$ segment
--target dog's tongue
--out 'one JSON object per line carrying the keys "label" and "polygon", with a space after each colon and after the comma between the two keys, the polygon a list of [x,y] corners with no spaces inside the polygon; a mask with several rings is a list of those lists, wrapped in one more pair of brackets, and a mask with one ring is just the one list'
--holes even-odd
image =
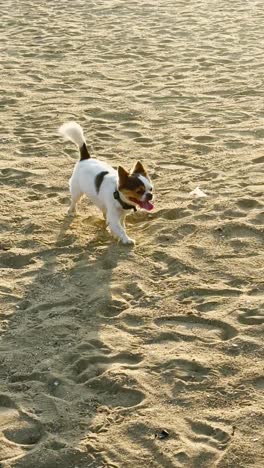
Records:
{"label": "dog's tongue", "polygon": [[138,202],[140,207],[143,209],[148,210],[146,211],[151,211],[154,207],[154,206],[151,202],[147,201],[140,201]]}

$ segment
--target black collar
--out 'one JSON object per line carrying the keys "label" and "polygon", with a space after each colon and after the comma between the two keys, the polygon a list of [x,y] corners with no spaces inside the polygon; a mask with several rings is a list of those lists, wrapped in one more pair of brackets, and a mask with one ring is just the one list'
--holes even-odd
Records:
{"label": "black collar", "polygon": [[136,212],[137,210],[135,206],[131,205],[130,205],[126,203],[120,198],[120,194],[118,190],[116,190],[113,194],[114,198],[118,201],[123,209],[127,210],[132,209]]}

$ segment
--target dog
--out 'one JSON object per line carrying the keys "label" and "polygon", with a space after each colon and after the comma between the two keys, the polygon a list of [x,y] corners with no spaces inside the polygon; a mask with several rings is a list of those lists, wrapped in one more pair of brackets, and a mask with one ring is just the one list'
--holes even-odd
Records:
{"label": "dog", "polygon": [[153,198],[153,186],[147,173],[141,162],[137,161],[133,168],[130,172],[120,165],[117,170],[105,163],[91,157],[87,147],[82,128],[77,122],[68,122],[59,127],[59,133],[66,140],[70,140],[78,146],[80,155],[80,159],[76,164],[69,182],[71,195],[71,203],[68,213],[73,216],[76,212],[76,204],[84,193],[101,210],[113,236],[118,238],[124,244],[133,244],[136,242],[126,234],[125,225],[125,217],[130,210],[136,211],[138,207],[150,212],[154,207],[152,202]]}

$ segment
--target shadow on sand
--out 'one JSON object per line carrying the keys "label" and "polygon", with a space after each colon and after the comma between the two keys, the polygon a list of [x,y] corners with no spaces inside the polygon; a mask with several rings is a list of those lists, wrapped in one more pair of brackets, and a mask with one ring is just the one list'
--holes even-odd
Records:
{"label": "shadow on sand", "polygon": [[[65,218],[54,247],[39,252],[33,261],[38,261],[32,281],[32,271],[24,270],[24,277],[29,277],[27,291],[11,317],[8,327],[2,336],[1,347],[6,378],[5,390],[0,397],[0,408],[4,423],[0,429],[4,435],[0,447],[0,459],[9,466],[22,468],[68,468],[76,466],[102,466],[108,462],[96,443],[96,433],[107,430],[107,426],[124,411],[130,411],[144,399],[142,394],[109,374],[112,363],[124,364],[129,367],[137,364],[138,356],[130,353],[116,352],[111,335],[112,320],[127,308],[127,303],[119,297],[113,297],[111,286],[114,270],[129,256],[129,248],[118,245],[105,235],[100,245],[100,237],[90,241],[85,248],[74,243],[75,235],[70,231],[72,219]],[[106,344],[100,331],[107,327],[109,338]],[[12,349],[11,356],[6,351]]]}

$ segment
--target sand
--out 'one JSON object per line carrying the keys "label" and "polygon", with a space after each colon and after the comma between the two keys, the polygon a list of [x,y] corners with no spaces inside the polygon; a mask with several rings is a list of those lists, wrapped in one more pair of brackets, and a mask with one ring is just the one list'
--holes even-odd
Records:
{"label": "sand", "polygon": [[[0,341],[0,452],[1,468],[127,468],[149,467],[240,468],[264,466],[263,281],[263,149],[264,127],[263,88],[264,4],[260,1],[93,0],[35,2],[31,1],[2,1],[0,33],[1,55],[1,290]],[[66,217],[69,202],[68,181],[78,154],[74,147],[58,138],[57,127],[71,118],[81,123],[93,155],[110,163],[130,168],[137,158],[147,165],[155,186],[155,212],[130,214],[127,233],[137,241],[135,249],[118,245],[104,229],[101,214],[85,198],[81,201],[76,219]],[[208,197],[198,198],[189,194],[198,186]]]}

